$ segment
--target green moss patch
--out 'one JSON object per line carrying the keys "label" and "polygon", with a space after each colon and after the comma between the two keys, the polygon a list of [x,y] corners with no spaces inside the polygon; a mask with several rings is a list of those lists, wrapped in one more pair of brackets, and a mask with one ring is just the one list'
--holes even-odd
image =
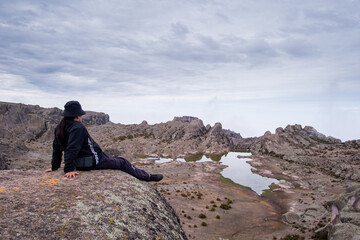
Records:
{"label": "green moss patch", "polygon": [[239,187],[251,190],[251,188],[246,186],[244,186],[240,184],[238,184],[233,181],[232,180],[221,175],[220,176],[220,180],[224,183]]}

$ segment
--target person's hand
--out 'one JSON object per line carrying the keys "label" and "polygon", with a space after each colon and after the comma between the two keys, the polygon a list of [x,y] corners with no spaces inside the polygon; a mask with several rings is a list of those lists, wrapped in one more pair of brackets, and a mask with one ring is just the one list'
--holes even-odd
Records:
{"label": "person's hand", "polygon": [[50,169],[45,170],[45,173],[52,172],[52,171],[51,167]]}
{"label": "person's hand", "polygon": [[69,178],[70,178],[74,177],[74,179],[76,175],[79,175],[79,173],[74,171],[73,172],[69,172],[64,175],[64,177]]}

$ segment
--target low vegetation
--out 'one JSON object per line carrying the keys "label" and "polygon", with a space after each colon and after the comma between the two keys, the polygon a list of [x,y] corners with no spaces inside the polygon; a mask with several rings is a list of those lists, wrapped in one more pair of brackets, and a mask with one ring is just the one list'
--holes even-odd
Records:
{"label": "low vegetation", "polygon": [[206,215],[202,213],[200,215],[199,213],[199,218],[203,218],[202,219],[206,218]]}

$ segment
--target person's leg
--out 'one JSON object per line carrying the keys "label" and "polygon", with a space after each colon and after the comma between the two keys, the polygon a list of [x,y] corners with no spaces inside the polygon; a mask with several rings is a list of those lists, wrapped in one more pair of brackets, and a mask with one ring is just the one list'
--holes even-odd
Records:
{"label": "person's leg", "polygon": [[133,165],[127,160],[125,158],[109,156],[103,153],[101,157],[100,156],[99,164],[95,166],[95,169],[118,169],[123,171],[139,179],[139,180],[148,181],[150,180],[151,175],[146,172],[146,171],[139,169]]}

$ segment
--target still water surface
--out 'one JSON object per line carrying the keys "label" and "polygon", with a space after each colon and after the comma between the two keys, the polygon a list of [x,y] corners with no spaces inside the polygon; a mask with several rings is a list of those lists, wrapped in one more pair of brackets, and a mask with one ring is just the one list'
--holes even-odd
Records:
{"label": "still water surface", "polygon": [[[252,172],[251,169],[252,168],[250,164],[245,161],[250,161],[249,157],[251,157],[251,153],[229,152],[226,156],[221,158],[221,163],[230,166],[226,168],[220,173],[225,177],[230,179],[234,182],[249,187],[258,194],[261,195],[264,190],[269,189],[269,185],[273,183],[276,184],[280,182],[276,179],[265,177]],[[240,155],[240,158],[236,157]]]}
{"label": "still water surface", "polygon": [[[277,184],[279,180],[261,176],[251,171],[251,165],[245,161],[249,161],[251,157],[251,153],[243,152],[229,152],[229,153],[221,157],[220,162],[228,166],[221,172],[222,176],[230,179],[234,182],[241,185],[249,187],[258,194],[261,195],[264,190],[269,189],[269,187],[272,183]],[[157,164],[165,163],[167,162],[174,161],[174,159],[168,158],[153,158]],[[203,155],[200,160],[189,162],[190,163],[199,162],[214,161],[207,157],[208,156]],[[181,158],[176,159],[176,161],[186,162],[186,159]],[[242,156],[239,158],[236,156]],[[152,159],[151,157],[147,159]]]}

